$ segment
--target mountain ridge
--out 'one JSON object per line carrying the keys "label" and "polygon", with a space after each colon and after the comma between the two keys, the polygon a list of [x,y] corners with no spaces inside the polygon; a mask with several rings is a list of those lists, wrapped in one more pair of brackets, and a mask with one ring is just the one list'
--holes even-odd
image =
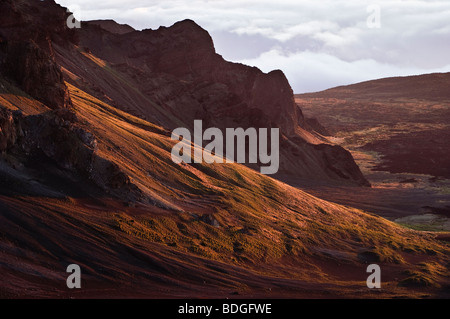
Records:
{"label": "mountain ridge", "polygon": [[[366,81],[348,85],[339,86],[318,92],[305,93],[301,94],[294,94],[298,97],[302,96],[307,97],[319,96],[323,97],[327,96],[339,98],[349,98],[356,90],[360,95],[362,91],[369,96],[378,97],[388,96],[392,98],[408,96],[409,98],[413,98],[435,100],[450,100],[450,94],[447,88],[450,84],[450,72],[443,72],[441,73],[432,73],[416,75],[392,77],[383,78]],[[433,86],[433,84],[438,84],[438,86]]]}
{"label": "mountain ridge", "polygon": [[[256,68],[226,61],[216,53],[211,36],[192,20],[185,20],[168,27],[162,27],[156,30],[134,31],[123,35],[113,34],[95,24],[84,22],[80,31],[80,54],[69,53],[65,50],[56,48],[58,61],[67,72],[67,80],[102,100],[130,113],[171,129],[182,126],[192,130],[194,119],[202,119],[205,126],[223,129],[227,127],[279,127],[282,134],[281,171],[285,174],[293,174],[301,178],[332,179],[346,183],[369,186],[346,150],[333,146],[314,147],[315,144],[332,144],[308,126],[300,108],[295,104],[292,90],[284,74],[278,70],[265,74]],[[93,76],[83,71],[80,66],[86,64],[86,56],[99,65],[98,72]],[[334,159],[325,153],[340,154]]]}

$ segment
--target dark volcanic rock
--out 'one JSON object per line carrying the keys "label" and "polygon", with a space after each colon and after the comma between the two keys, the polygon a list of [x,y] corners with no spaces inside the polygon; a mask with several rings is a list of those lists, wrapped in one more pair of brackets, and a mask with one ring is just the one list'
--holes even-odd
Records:
{"label": "dark volcanic rock", "polygon": [[120,34],[124,34],[135,31],[135,29],[130,26],[126,24],[119,24],[117,23],[113,20],[92,20],[88,22],[91,24],[95,24],[99,26],[105,30],[112,33]]}
{"label": "dark volcanic rock", "polygon": [[70,97],[61,72],[60,68],[52,58],[32,41],[28,40],[20,42],[10,42],[5,50],[2,69],[4,74],[17,83],[20,88],[30,95],[53,109],[68,107],[71,105]]}
{"label": "dark volcanic rock", "polygon": [[[210,114],[220,107],[220,118],[211,114],[210,118],[216,118],[215,124],[219,127],[225,116],[233,116],[234,107],[240,110],[244,109],[259,110],[287,135],[294,135],[301,116],[294,101],[293,92],[283,72],[276,70],[266,74],[257,68],[228,62],[215,52],[213,41],[208,32],[203,29],[190,19],[175,23],[171,28],[161,27],[157,30],[147,30],[128,33],[124,35],[112,34],[101,28],[94,22],[87,22],[80,30],[80,40],[84,47],[88,47],[92,53],[111,63],[125,65],[153,75],[153,77],[160,77],[165,73],[192,85],[183,85],[176,91],[163,97],[158,93],[156,98],[163,102],[173,104],[176,112],[182,111],[189,123],[200,110]],[[174,121],[170,119],[162,124],[171,127]],[[171,90],[159,85],[158,90]],[[181,100],[179,93],[185,95],[185,100]],[[170,83],[171,86],[179,86],[175,83]],[[192,105],[198,105],[192,110]],[[148,91],[149,84],[144,90]],[[189,103],[191,107],[184,106]]]}
{"label": "dark volcanic rock", "polygon": [[[192,20],[186,20],[155,30],[136,31],[113,21],[97,21],[82,23],[81,29],[70,29],[67,25],[68,12],[51,0],[45,1],[3,0],[0,5],[0,74],[14,82],[24,91],[52,109],[70,108],[71,102],[64,80],[68,81],[109,104],[171,130],[181,126],[192,130],[195,118],[203,120],[204,127],[233,128],[279,128],[281,133],[280,174],[302,179],[333,180],[362,185],[368,184],[351,156],[339,147],[323,143],[327,141],[318,135],[306,121],[294,100],[293,92],[283,72],[276,70],[266,74],[257,68],[225,61],[215,50],[211,36]],[[78,138],[95,148],[94,140],[87,134],[81,133]],[[72,136],[58,130],[60,140]],[[59,156],[52,150],[51,156]],[[62,163],[68,161],[63,156]],[[67,76],[63,77],[61,69]]]}
{"label": "dark volcanic rock", "polygon": [[0,108],[0,151],[10,153],[28,166],[37,167],[46,162],[65,170],[71,171],[91,181],[109,194],[125,200],[137,201],[143,198],[142,194],[138,187],[131,183],[129,176],[124,173],[117,164],[103,158],[97,154],[97,142],[94,135],[83,128],[77,123],[76,115],[68,109],[55,110],[50,112],[31,116],[23,116],[19,113]]}
{"label": "dark volcanic rock", "polygon": [[11,111],[1,108],[0,109],[0,153],[8,149],[15,144],[17,136],[17,131],[13,115]]}
{"label": "dark volcanic rock", "polygon": [[207,32],[191,20],[185,20],[168,27],[161,27],[156,30],[133,31],[122,34],[109,32],[107,28],[102,28],[96,21],[84,23],[80,31],[80,43],[93,55],[109,63],[109,67],[121,75],[121,79],[93,65],[84,67],[95,68],[95,76],[85,71],[80,65],[92,62],[73,54],[70,61],[65,53],[60,53],[56,59],[68,70],[82,79],[73,83],[93,95],[126,111],[170,129],[182,126],[192,130],[195,118],[203,120],[204,127],[217,127],[223,130],[228,127],[279,128],[282,135],[279,173],[305,179],[338,180],[361,185],[369,185],[350,154],[338,146],[332,146],[315,132],[316,127],[321,135],[327,132],[317,121],[305,119],[300,108],[295,102],[292,90],[283,72],[276,70],[266,74],[256,68],[226,61],[215,52],[213,41]]}
{"label": "dark volcanic rock", "polygon": [[322,158],[323,162],[322,166],[324,166],[330,171],[341,177],[343,179],[349,180],[353,180],[357,181],[361,185],[366,186],[370,186],[370,183],[360,174],[358,166],[356,165],[350,152],[339,146],[336,145],[320,144],[313,147],[322,151]]}
{"label": "dark volcanic rock", "polygon": [[3,0],[0,4],[0,73],[17,83],[19,87],[34,98],[42,102],[52,109],[70,107],[71,105],[69,94],[62,75],[59,65],[54,61],[53,42],[64,44],[76,42],[76,32],[67,27],[66,20],[68,15],[63,8],[58,6],[52,1],[17,1]]}
{"label": "dark volcanic rock", "polygon": [[358,254],[358,258],[361,262],[368,263],[377,263],[381,262],[381,255],[374,251],[365,251]]}
{"label": "dark volcanic rock", "polygon": [[331,136],[332,134],[315,118],[305,118],[305,124],[306,128],[310,131],[314,131],[324,136]]}

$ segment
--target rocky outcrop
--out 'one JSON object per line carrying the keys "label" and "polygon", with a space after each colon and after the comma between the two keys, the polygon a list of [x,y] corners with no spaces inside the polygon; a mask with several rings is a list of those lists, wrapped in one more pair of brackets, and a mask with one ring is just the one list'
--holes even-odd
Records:
{"label": "rocky outcrop", "polygon": [[[133,31],[122,34],[108,32],[113,27],[103,28],[96,22],[85,22],[80,30],[80,44],[93,56],[101,58],[117,73],[113,74],[95,66],[84,58],[72,54],[70,62],[64,57],[68,54],[61,52],[58,56],[58,61],[82,80],[74,83],[93,95],[126,111],[171,129],[181,126],[193,129],[194,119],[202,119],[205,127],[217,127],[223,130],[228,127],[256,127],[278,127],[282,135],[280,154],[280,174],[294,176],[301,179],[335,180],[362,185],[368,184],[352,157],[342,148],[327,142],[323,135],[326,131],[319,123],[305,119],[299,106],[295,103],[292,89],[282,71],[276,70],[267,74],[254,67],[228,62],[215,52],[213,41],[207,32],[191,20],[185,20],[168,27],[161,27],[156,30]],[[84,71],[80,66],[94,70],[94,75]],[[316,133],[315,128],[321,131]]]}
{"label": "rocky outcrop", "polygon": [[345,180],[352,180],[363,186],[370,186],[370,184],[364,177],[360,172],[359,169],[354,162],[353,158],[350,152],[341,147],[337,145],[319,144],[314,146],[314,148],[321,151],[322,155],[321,161],[323,161],[322,166],[327,168],[328,171],[333,172],[338,176]]}
{"label": "rocky outcrop", "polygon": [[50,56],[34,42],[30,40],[25,40],[18,42],[10,42],[4,51],[4,55],[2,69],[2,73],[15,82],[22,90],[43,103],[52,109],[71,107],[70,97],[61,72],[60,68]]}
{"label": "rocky outcrop", "polygon": [[121,24],[117,23],[113,20],[92,20],[88,22],[93,25],[97,25],[101,27],[103,29],[111,33],[120,34],[124,34],[129,33],[135,31],[135,29],[130,26],[126,24]]}
{"label": "rocky outcrop", "polygon": [[[116,24],[112,21],[97,21],[82,23],[81,29],[68,29],[67,24],[68,12],[51,0],[43,1],[5,0],[0,3],[0,74],[12,81],[29,95],[53,109],[71,108],[71,101],[64,80],[69,81],[96,97],[118,108],[171,130],[181,126],[193,129],[194,119],[201,119],[206,127],[279,128],[281,133],[280,173],[306,179],[330,179],[366,185],[367,183],[351,157],[345,155],[345,151],[327,143],[305,121],[300,108],[295,104],[292,90],[283,72],[276,70],[266,74],[257,68],[225,61],[215,50],[212,37],[192,20],[186,20],[155,30],[135,31],[126,26]],[[67,76],[63,78],[62,68]]]}
{"label": "rocky outcrop", "polygon": [[[233,113],[226,109],[235,106],[240,109],[252,109],[259,110],[287,135],[295,135],[295,130],[299,123],[298,108],[294,101],[293,92],[283,72],[276,70],[266,74],[257,68],[228,62],[215,52],[213,41],[209,34],[192,20],[185,20],[174,24],[171,28],[161,27],[156,30],[148,30],[131,32],[124,35],[113,34],[100,27],[96,22],[87,22],[80,30],[80,40],[83,46],[89,48],[94,55],[112,63],[132,67],[156,77],[164,75],[171,75],[178,81],[191,84],[180,89],[184,95],[193,95],[195,100],[191,100],[186,96],[184,101],[172,101],[178,98],[175,91],[170,95],[161,96],[160,94],[151,92],[151,96],[164,102],[172,102],[176,112],[190,110],[193,103],[198,105],[191,114],[186,114],[190,122],[196,112],[203,110],[209,111],[214,110],[221,104],[222,116],[229,116]],[[224,98],[226,103],[221,102],[216,98]],[[222,119],[218,119],[215,124],[219,126]],[[159,86],[158,90],[169,90]],[[150,85],[141,89],[147,91]],[[172,86],[179,87],[175,82]],[[191,107],[183,105],[190,103]],[[165,125],[173,123],[160,123]]]}
{"label": "rocky outcrop", "polygon": [[7,150],[16,143],[17,136],[17,131],[16,126],[12,112],[6,109],[0,108],[0,152],[3,152]]}
{"label": "rocky outcrop", "polygon": [[67,27],[66,22],[68,14],[62,8],[57,6],[53,1],[16,1],[4,0],[0,5],[0,73],[16,83],[20,88],[31,96],[53,109],[71,107],[70,97],[61,72],[60,66],[56,63],[53,50],[53,42],[64,44],[76,42],[76,33]]}
{"label": "rocky outcrop", "polygon": [[305,126],[309,131],[313,131],[318,133],[324,136],[331,136],[331,134],[328,130],[328,129],[323,126],[316,118],[305,118]]}
{"label": "rocky outcrop", "polygon": [[108,194],[124,200],[134,202],[143,198],[142,193],[130,180],[129,176],[124,173],[117,164],[98,155],[97,150],[97,141],[94,135],[79,125],[75,113],[66,109],[55,110],[50,112],[31,116],[24,116],[20,111],[14,112],[0,108],[0,151],[9,153],[10,156],[21,158],[21,162],[25,163],[29,166],[38,166],[46,162],[50,162],[61,169],[73,172],[83,178],[89,180]]}

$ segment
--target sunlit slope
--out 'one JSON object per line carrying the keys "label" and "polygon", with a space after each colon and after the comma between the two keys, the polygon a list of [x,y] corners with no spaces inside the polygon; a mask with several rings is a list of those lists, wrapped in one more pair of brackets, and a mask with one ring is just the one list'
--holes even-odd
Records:
{"label": "sunlit slope", "polygon": [[[135,211],[140,213],[136,216],[125,213],[115,218],[118,229],[130,235],[171,246],[177,249],[216,260],[248,265],[260,269],[260,262],[277,263],[287,257],[297,260],[296,256],[309,256],[324,255],[357,264],[367,256],[376,261],[408,265],[408,258],[417,254],[436,254],[437,258],[447,258],[448,251],[429,235],[406,230],[381,218],[366,214],[360,211],[325,202],[237,164],[206,164],[178,165],[171,162],[170,151],[174,143],[163,129],[110,107],[74,87],[69,86],[77,114],[85,121],[99,141],[99,151],[101,155],[115,162],[130,176],[132,181],[151,199],[150,203],[163,208],[171,213],[162,218],[145,214],[147,206],[136,203]],[[287,277],[300,276],[293,268]]]}
{"label": "sunlit slope", "polygon": [[[383,219],[358,210],[323,201],[238,164],[210,164],[177,165],[172,162],[170,154],[173,143],[167,130],[118,110],[92,97],[74,86],[68,85],[79,124],[95,136],[97,142],[96,155],[116,164],[129,178],[128,183],[135,186],[137,200],[130,201],[109,193],[57,198],[37,196],[0,196],[0,260],[5,284],[0,292],[3,296],[64,296],[76,294],[65,289],[65,267],[71,263],[78,263],[85,272],[83,296],[179,296],[221,297],[236,294],[250,296],[290,296],[305,297],[336,296],[419,296],[425,290],[440,294],[448,285],[449,248],[430,234],[405,229]],[[366,268],[369,263],[379,263],[383,270],[383,292],[375,293],[366,288]],[[16,108],[25,110],[27,103],[15,103]]]}
{"label": "sunlit slope", "polygon": [[[111,37],[117,36],[99,28],[86,27],[81,28],[82,36],[91,39],[86,43],[67,48],[55,45],[55,52],[58,62],[61,66],[66,81],[104,102],[114,107],[169,129],[180,127],[193,128],[194,119],[202,119],[205,126],[223,129],[230,127],[279,127],[281,132],[280,145],[280,166],[278,172],[274,177],[285,182],[284,176],[288,175],[295,179],[305,179],[328,183],[369,185],[348,152],[331,144],[316,133],[307,131],[301,111],[294,103],[293,96],[285,93],[292,90],[280,71],[267,76],[255,68],[249,68],[243,65],[226,62],[214,53],[212,42],[206,45],[215,62],[206,62],[199,57],[198,49],[177,46],[174,42],[183,41],[194,43],[183,36],[177,40],[172,39],[168,40],[151,32],[138,33],[140,38],[128,45],[124,45],[125,39],[109,41]],[[172,62],[168,61],[167,50],[175,54],[181,54],[187,62],[180,65],[184,71],[180,73],[172,68],[180,58],[174,57]],[[136,43],[147,43],[141,53],[132,54],[126,49],[139,47]],[[167,43],[167,48],[154,55],[160,41]],[[161,59],[165,60],[164,67],[149,67]],[[188,22],[183,24],[189,31],[194,24]],[[285,106],[274,114],[269,115],[281,105]],[[202,34],[208,37],[207,32],[195,27]],[[97,32],[104,33],[104,37],[97,38]],[[258,165],[247,165],[259,171]],[[191,64],[200,60],[198,68]],[[190,65],[189,70],[184,70],[186,65]],[[131,56],[140,58],[136,62]]]}
{"label": "sunlit slope", "polygon": [[0,75],[0,106],[9,110],[14,111],[20,110],[23,114],[28,115],[32,115],[37,114],[51,110],[42,103],[37,101],[27,94],[9,82],[4,79]]}

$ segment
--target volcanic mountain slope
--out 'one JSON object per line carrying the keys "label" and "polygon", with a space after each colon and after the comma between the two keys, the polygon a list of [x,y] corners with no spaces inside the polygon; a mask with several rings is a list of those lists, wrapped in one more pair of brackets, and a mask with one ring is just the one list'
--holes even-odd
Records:
{"label": "volcanic mountain slope", "polygon": [[[2,132],[16,132],[17,139],[11,139],[4,153],[1,168],[0,216],[2,280],[1,292],[3,297],[65,297],[69,296],[98,297],[128,296],[133,297],[221,297],[233,294],[264,297],[383,296],[417,296],[426,293],[443,296],[448,283],[449,248],[429,234],[408,230],[375,216],[320,200],[238,164],[212,164],[174,165],[169,154],[173,142],[164,129],[120,111],[68,84],[74,109],[59,115],[23,94],[2,94],[2,107],[23,109],[22,115],[3,109]],[[379,263],[383,270],[383,293],[372,293],[365,285],[367,263]],[[83,289],[78,293],[65,289],[65,267],[72,262],[83,268]],[[37,117],[44,128],[47,124],[59,133],[48,135],[45,129],[28,137],[26,126]],[[121,182],[106,183],[105,167],[112,167],[129,178]],[[76,145],[81,158],[69,157],[61,163],[58,147],[64,150],[67,144]],[[79,130],[90,130],[96,142],[84,143]],[[29,115],[25,112],[31,102],[38,107],[39,115]],[[82,165],[75,165],[86,157],[89,163],[104,163],[87,169]],[[29,140],[40,140],[40,150],[29,151]],[[58,116],[67,118],[57,123]]]}
{"label": "volcanic mountain slope", "polygon": [[[116,24],[112,21],[95,21],[83,23],[79,33],[78,46],[70,48],[54,45],[56,60],[62,67],[68,81],[103,101],[122,110],[172,130],[178,127],[186,127],[192,130],[195,118],[203,120],[203,127],[233,128],[266,127],[278,127],[281,131],[279,176],[288,174],[299,179],[311,179],[355,185],[369,185],[349,153],[339,146],[332,144],[312,129],[303,116],[301,109],[295,104],[291,87],[281,70],[265,74],[258,69],[225,61],[220,55],[216,54],[212,40],[208,33],[191,20],[184,20],[168,28],[162,27],[156,30],[130,31],[129,27]],[[258,166],[249,164],[253,168],[259,170]]]}
{"label": "volcanic mountain slope", "polygon": [[[450,253],[449,245],[435,238],[433,234],[408,230],[374,215],[321,200],[239,164],[174,164],[170,155],[174,142],[166,128],[130,114],[93,96],[73,83],[60,82],[60,77],[49,77],[53,87],[59,87],[69,98],[51,106],[20,80],[6,72],[3,64],[0,70],[0,256],[1,274],[0,297],[235,297],[393,297],[448,296]],[[82,289],[73,292],[66,287],[66,267],[73,263],[80,265],[82,272]],[[378,263],[382,270],[382,290],[369,290],[366,285],[368,263]],[[2,52],[2,61],[8,61],[9,39]],[[36,55],[35,65],[42,65],[41,55]],[[44,60],[53,65],[54,61],[49,54]]]}

